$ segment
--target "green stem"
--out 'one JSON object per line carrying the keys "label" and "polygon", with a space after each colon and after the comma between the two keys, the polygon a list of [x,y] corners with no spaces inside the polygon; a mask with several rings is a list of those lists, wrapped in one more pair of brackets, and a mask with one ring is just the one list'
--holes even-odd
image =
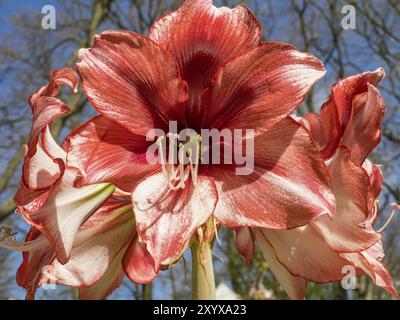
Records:
{"label": "green stem", "polygon": [[214,272],[212,258],[212,253],[210,243],[204,242],[192,241],[191,247],[192,261],[192,298],[195,300],[212,300],[216,299],[215,290],[215,285]]}
{"label": "green stem", "polygon": [[143,300],[152,300],[152,283],[147,284],[143,285]]}

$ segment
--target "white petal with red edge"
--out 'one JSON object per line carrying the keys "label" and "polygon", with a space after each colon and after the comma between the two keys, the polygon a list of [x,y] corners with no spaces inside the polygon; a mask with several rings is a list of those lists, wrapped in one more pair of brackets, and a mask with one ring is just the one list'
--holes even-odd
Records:
{"label": "white petal with red edge", "polygon": [[66,264],[55,261],[53,265],[53,271],[58,283],[77,287],[93,285],[105,275],[110,266],[112,266],[115,259],[121,261],[123,255],[135,232],[133,212],[130,205],[125,205],[105,215],[98,221],[90,227],[82,229],[78,233],[71,252],[70,258]]}
{"label": "white petal with red edge", "polygon": [[333,189],[336,200],[336,210],[331,220],[328,216],[323,216],[313,221],[314,226],[317,227],[331,248],[338,252],[357,252],[366,249],[374,244],[381,238],[380,234],[371,229],[367,229],[363,224],[367,221],[370,216],[370,211],[373,207],[369,177],[363,169],[352,162],[350,158],[350,151],[342,146],[337,152],[329,167],[333,181]]}
{"label": "white petal with red edge", "polygon": [[261,231],[254,229],[254,234],[256,241],[257,245],[263,253],[264,257],[268,263],[269,267],[274,275],[277,279],[282,287],[291,299],[301,300],[304,299],[307,284],[306,280],[300,277],[293,276],[278,260],[272,247],[264,237]]}
{"label": "white petal with red edge", "polygon": [[77,189],[73,185],[77,178],[75,169],[68,168],[62,178],[50,191],[46,201],[40,209],[36,211],[29,212],[22,210],[21,211],[25,218],[36,227],[45,235],[55,248],[57,253],[57,258],[64,263],[68,261],[69,254],[73,244],[76,233],[81,226],[90,216],[98,208],[102,205],[113,192],[115,187],[109,184],[100,184],[85,186]]}
{"label": "white petal with red edge", "polygon": [[132,194],[132,201],[134,205],[134,210],[137,223],[137,229],[140,241],[147,244],[147,249],[154,259],[156,264],[168,265],[176,261],[182,253],[195,230],[205,223],[212,214],[214,210],[218,197],[214,182],[209,178],[202,176],[198,176],[198,182],[195,187],[189,180],[185,189],[178,190],[174,191],[169,189],[166,179],[162,173],[158,173],[147,178],[138,184]]}

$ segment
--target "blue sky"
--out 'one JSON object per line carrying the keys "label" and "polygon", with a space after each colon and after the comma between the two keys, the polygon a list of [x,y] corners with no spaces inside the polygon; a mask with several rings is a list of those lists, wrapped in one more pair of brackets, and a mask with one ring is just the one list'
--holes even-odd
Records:
{"label": "blue sky", "polygon": [[54,5],[57,10],[58,1],[46,0],[35,0],[31,1],[27,0],[5,0],[1,3],[0,12],[0,18],[3,20],[16,13],[20,10],[23,9],[29,9],[34,11],[41,12],[43,6],[46,5]]}

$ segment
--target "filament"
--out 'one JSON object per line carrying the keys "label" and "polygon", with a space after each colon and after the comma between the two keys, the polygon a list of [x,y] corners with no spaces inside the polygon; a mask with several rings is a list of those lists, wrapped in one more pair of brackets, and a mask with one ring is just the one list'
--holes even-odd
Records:
{"label": "filament", "polygon": [[[161,164],[162,173],[168,184],[169,189],[172,190],[184,189],[186,181],[191,177],[193,184],[197,186],[198,169],[199,165],[201,142],[201,137],[197,135],[190,136],[188,142],[177,144],[179,136],[178,134],[168,133],[166,137],[164,136],[158,138],[157,143],[159,151],[159,156]],[[168,139],[169,139],[168,159],[166,159],[163,144]],[[176,159],[175,154],[176,148],[178,148],[177,156],[178,163],[175,164]],[[185,163],[185,155],[187,155],[190,163]]]}
{"label": "filament", "polygon": [[392,204],[392,211],[389,217],[385,223],[377,232],[379,232],[379,233],[383,231],[384,231],[385,228],[389,225],[393,218],[395,214],[400,208],[400,206],[396,204]]}

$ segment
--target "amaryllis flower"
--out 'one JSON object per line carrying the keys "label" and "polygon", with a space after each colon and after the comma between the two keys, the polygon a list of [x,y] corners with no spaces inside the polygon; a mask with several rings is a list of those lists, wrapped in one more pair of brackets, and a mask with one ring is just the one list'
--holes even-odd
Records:
{"label": "amaryllis flower", "polygon": [[68,68],[52,72],[49,84],[41,88],[29,98],[29,103],[33,113],[32,127],[28,143],[25,147],[25,156],[22,171],[22,179],[19,189],[16,194],[15,199],[19,211],[25,220],[43,233],[56,248],[58,258],[65,263],[68,259],[69,253],[75,233],[80,226],[114,191],[115,187],[109,184],[101,184],[93,185],[77,189],[74,184],[79,177],[79,170],[66,164],[66,153],[54,140],[50,132],[49,126],[52,121],[69,111],[68,107],[57,97],[59,84],[67,84],[75,91],[78,85],[78,77],[72,69]]}
{"label": "amaryllis flower", "polygon": [[[65,147],[68,152],[67,165],[71,162],[81,173],[80,185],[111,183],[123,191],[131,193],[139,241],[145,246],[153,258],[156,271],[175,262],[181,255],[195,231],[212,219],[221,225],[234,228],[243,226],[260,227],[282,230],[303,226],[320,215],[333,213],[335,206],[329,175],[323,160],[306,129],[289,116],[302,101],[312,86],[325,72],[322,62],[310,54],[300,52],[290,45],[277,42],[261,42],[261,27],[246,6],[239,6],[233,9],[215,7],[210,0],[187,0],[175,11],[164,16],[155,22],[147,37],[126,31],[106,31],[95,37],[93,48],[79,50],[77,68],[82,80],[82,88],[99,115],[80,126],[68,138]],[[159,141],[169,141],[174,138],[168,127],[171,121],[177,122],[178,131],[190,128],[196,132],[190,138],[200,150],[204,147],[199,137],[201,129],[254,129],[254,170],[251,174],[239,176],[235,170],[240,164],[191,164],[175,166],[169,157],[165,163],[148,163],[145,152],[154,141],[146,141],[146,135],[153,129],[163,130],[166,134]],[[138,275],[131,280],[141,283],[148,281]],[[242,144],[248,143],[246,135]]]}
{"label": "amaryllis flower", "polygon": [[333,217],[326,215],[318,217],[308,225],[287,231],[276,231],[264,228],[239,229],[237,240],[238,250],[250,261],[254,247],[254,240],[262,251],[272,271],[290,297],[294,299],[303,299],[307,281],[322,283],[342,280],[346,274],[345,267],[352,266],[358,275],[367,274],[378,284],[394,296],[398,296],[389,273],[383,263],[384,254],[381,241],[383,227],[377,231],[374,227],[378,212],[376,200],[382,188],[382,174],[379,167],[366,159],[381,139],[381,124],[385,108],[382,97],[375,86],[384,77],[384,70],[378,69],[341,80],[333,86],[331,95],[321,108],[320,114],[311,113],[299,120],[308,127],[327,164],[333,183],[333,190],[336,200],[336,210]]}
{"label": "amaryllis flower", "polygon": [[[216,225],[237,229],[238,250],[249,262],[257,243],[290,298],[303,298],[307,281],[326,282],[342,280],[344,266],[353,266],[358,274],[369,274],[377,284],[396,294],[388,272],[382,262],[381,230],[374,230],[378,211],[376,201],[382,186],[381,168],[366,159],[379,141],[384,105],[376,85],[383,76],[382,69],[338,81],[320,114],[310,114],[301,119],[294,119],[293,113],[315,82],[324,75],[325,69],[318,59],[287,44],[278,42],[261,42],[261,27],[246,6],[216,8],[210,0],[187,0],[181,7],[156,21],[147,36],[127,31],[107,31],[95,36],[93,47],[79,50],[77,66],[84,92],[99,114],[73,130],[60,147],[51,136],[51,122],[69,110],[57,97],[59,84],[66,84],[77,91],[78,81],[75,72],[68,68],[53,72],[50,83],[31,96],[33,125],[24,160],[21,186],[15,198],[20,213],[31,227],[25,242],[16,242],[10,233],[0,245],[24,251],[24,260],[17,275],[18,283],[26,289],[30,299],[41,284],[51,282],[79,287],[82,298],[103,298],[119,285],[124,273],[137,284],[152,281],[162,269],[168,268],[180,258],[191,240],[198,251],[193,255],[198,261],[211,260],[211,253],[201,256],[202,245],[212,243]],[[250,145],[254,146],[252,169],[238,174],[243,165],[242,161],[225,162],[225,157],[217,157],[218,162],[203,162],[204,152],[215,149],[202,136],[203,129],[233,133],[234,142],[222,137],[212,143],[236,156]],[[157,147],[159,161],[149,161],[148,152],[153,146]],[[183,141],[177,133],[185,129],[191,132]],[[174,147],[177,151],[178,163],[175,162]],[[176,125],[177,132],[171,130],[171,123]],[[190,162],[181,161],[188,154]]]}
{"label": "amaryllis flower", "polygon": [[[137,270],[130,268],[130,260],[134,259],[142,277],[149,277],[150,281],[156,276],[151,257],[137,240],[133,214],[130,199],[121,199],[125,194],[119,191],[111,184],[96,184],[80,187],[76,186],[80,178],[79,170],[71,165],[71,161],[66,165],[67,153],[54,140],[49,128],[53,120],[69,111],[68,107],[57,97],[59,84],[66,84],[75,90],[78,84],[78,78],[72,69],[67,68],[52,72],[50,83],[33,94],[29,101],[33,115],[33,123],[24,158],[22,181],[15,197],[18,211],[31,227],[24,242],[16,241],[6,235],[1,238],[0,246],[17,250],[24,251],[24,260],[17,273],[17,283],[26,289],[28,299],[34,298],[37,287],[46,282],[69,285],[81,288],[81,296],[86,299],[93,298],[104,298],[119,284],[123,274],[134,274]],[[125,272],[120,271],[125,264]],[[44,272],[45,268],[49,268],[50,272]]]}
{"label": "amaryllis flower", "polygon": [[122,261],[130,243],[135,237],[135,231],[133,213],[129,202],[111,199],[103,205],[77,230],[70,252],[68,262],[64,264],[58,259],[54,248],[45,236],[34,226],[28,233],[24,244],[13,241],[8,241],[7,246],[17,250],[25,251],[23,255],[24,259],[17,273],[17,283],[27,290],[27,299],[33,299],[37,288],[43,284],[49,285],[61,284],[79,288],[79,295],[81,299],[103,299],[119,286],[124,274],[122,267]]}
{"label": "amaryllis flower", "polygon": [[[26,299],[33,299],[38,288],[43,284],[50,285],[60,284],[79,288],[79,299],[105,299],[115,289],[119,287],[124,276],[134,277],[137,271],[142,278],[147,276],[149,282],[158,275],[153,268],[154,263],[151,256],[147,252],[144,246],[138,242],[132,206],[129,199],[121,199],[120,195],[116,194],[111,197],[84,222],[75,233],[69,253],[68,261],[64,264],[57,256],[56,248],[43,233],[42,233],[33,225],[25,238],[25,243],[9,239],[0,246],[16,250],[23,251],[23,261],[17,272],[17,283],[27,291]],[[130,267],[132,259],[136,262],[134,268]]]}

